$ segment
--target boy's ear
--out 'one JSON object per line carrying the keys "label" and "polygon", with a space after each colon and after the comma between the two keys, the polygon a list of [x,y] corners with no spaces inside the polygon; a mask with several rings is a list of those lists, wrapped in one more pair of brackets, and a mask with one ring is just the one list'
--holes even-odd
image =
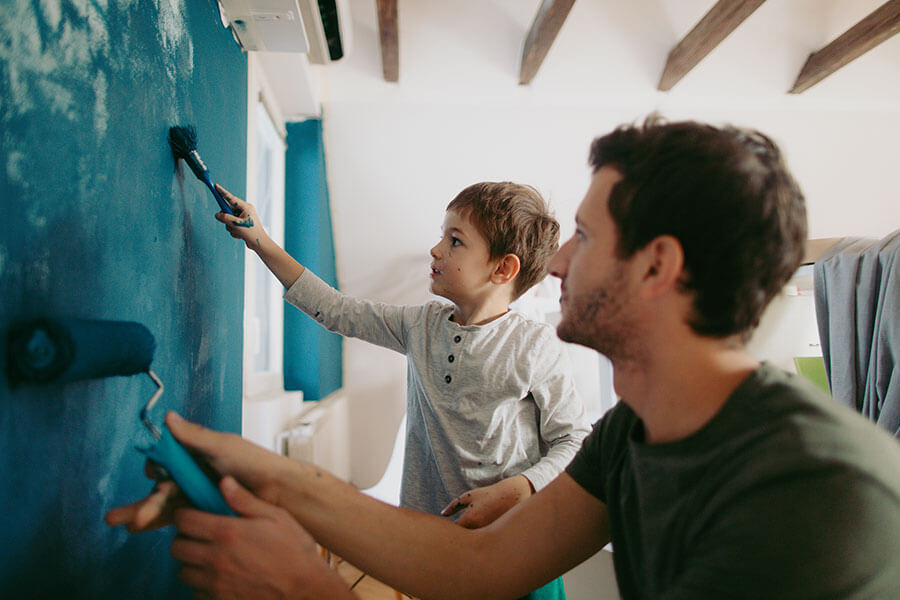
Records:
{"label": "boy's ear", "polygon": [[520,271],[520,261],[517,255],[509,253],[499,259],[491,276],[491,281],[496,284],[504,284],[514,279]]}
{"label": "boy's ear", "polygon": [[661,235],[654,239],[639,251],[640,255],[639,266],[641,273],[641,292],[644,297],[649,299],[660,295],[671,290],[678,290],[678,282],[683,277],[684,254],[681,244],[673,235]]}

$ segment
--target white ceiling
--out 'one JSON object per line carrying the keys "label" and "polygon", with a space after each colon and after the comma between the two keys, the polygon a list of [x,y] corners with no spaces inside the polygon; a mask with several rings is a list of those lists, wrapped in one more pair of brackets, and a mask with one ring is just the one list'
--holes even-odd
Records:
{"label": "white ceiling", "polygon": [[667,103],[689,102],[804,103],[851,107],[870,106],[879,110],[900,110],[900,35],[891,38],[800,95],[787,94],[809,54],[821,48],[883,4],[883,0],[768,0],[668,93],[655,90],[670,50],[715,5],[715,0],[577,0],[536,77],[528,86],[518,86],[519,65],[524,41],[541,0],[399,0],[400,82],[387,84],[382,78],[375,0],[350,0],[354,40],[353,53],[336,63],[308,70],[283,59],[280,79],[294,82],[295,91],[282,102],[288,119],[308,111],[308,95],[295,80],[307,76],[315,94],[325,103],[371,99],[404,101],[453,98],[461,102],[548,102],[556,104],[628,104],[648,101],[664,110]]}

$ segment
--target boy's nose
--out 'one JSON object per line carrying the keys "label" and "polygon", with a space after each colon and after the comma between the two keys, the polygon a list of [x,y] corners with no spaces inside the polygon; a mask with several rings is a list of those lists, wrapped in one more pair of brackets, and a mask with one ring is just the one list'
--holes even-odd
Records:
{"label": "boy's nose", "polygon": [[435,259],[439,258],[438,250],[440,245],[441,244],[436,244],[438,245],[433,246],[430,251],[430,256]]}

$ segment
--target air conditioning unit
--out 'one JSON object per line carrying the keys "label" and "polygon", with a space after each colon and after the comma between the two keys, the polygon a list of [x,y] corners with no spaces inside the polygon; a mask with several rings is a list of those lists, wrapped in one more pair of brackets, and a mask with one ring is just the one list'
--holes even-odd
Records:
{"label": "air conditioning unit", "polygon": [[348,0],[218,0],[223,23],[230,27],[237,43],[246,51],[307,53],[309,62],[315,64],[326,64],[340,59],[348,54],[352,46],[351,22]]}
{"label": "air conditioning unit", "polygon": [[326,64],[340,59],[350,54],[353,45],[351,16],[349,6],[349,0],[298,0],[309,43],[309,50],[308,57],[311,64]]}

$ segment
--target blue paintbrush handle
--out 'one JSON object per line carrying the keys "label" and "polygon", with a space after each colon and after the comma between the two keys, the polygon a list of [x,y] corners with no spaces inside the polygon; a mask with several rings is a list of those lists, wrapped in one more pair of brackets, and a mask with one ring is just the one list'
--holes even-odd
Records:
{"label": "blue paintbrush handle", "polygon": [[178,486],[196,507],[202,510],[223,515],[237,516],[235,512],[229,507],[215,484],[211,481],[186,450],[171,434],[168,427],[164,425],[161,432],[161,438],[154,444],[147,448],[139,448],[146,456],[166,469]]}
{"label": "blue paintbrush handle", "polygon": [[222,211],[233,216],[237,216],[228,202],[220,194],[213,184],[208,173],[209,172],[204,172],[203,180],[213,194]]}

